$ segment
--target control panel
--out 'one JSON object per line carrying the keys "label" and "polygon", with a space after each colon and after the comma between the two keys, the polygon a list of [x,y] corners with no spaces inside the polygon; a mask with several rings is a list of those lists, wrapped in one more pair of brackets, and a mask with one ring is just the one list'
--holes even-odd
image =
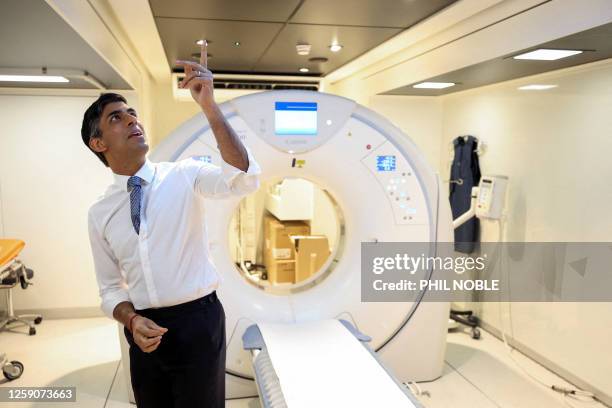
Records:
{"label": "control panel", "polygon": [[507,176],[483,176],[480,181],[475,211],[477,217],[482,218],[499,219],[501,217],[504,206],[505,196],[508,180]]}
{"label": "control panel", "polygon": [[362,162],[376,178],[382,187],[393,211],[396,224],[425,224],[428,220],[427,208],[419,181],[408,161],[394,145],[386,140],[365,157]]}

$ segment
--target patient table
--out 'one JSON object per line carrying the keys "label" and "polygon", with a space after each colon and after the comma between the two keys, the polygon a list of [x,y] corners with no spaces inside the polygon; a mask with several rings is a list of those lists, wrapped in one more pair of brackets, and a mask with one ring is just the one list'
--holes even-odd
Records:
{"label": "patient table", "polygon": [[329,320],[292,324],[274,324],[260,323],[249,327],[242,337],[244,349],[251,351],[256,382],[262,405],[266,408],[337,407],[378,407],[393,408],[397,407],[416,408],[422,406],[405,386],[399,383],[383,365],[376,355],[366,344],[370,339],[345,320]]}

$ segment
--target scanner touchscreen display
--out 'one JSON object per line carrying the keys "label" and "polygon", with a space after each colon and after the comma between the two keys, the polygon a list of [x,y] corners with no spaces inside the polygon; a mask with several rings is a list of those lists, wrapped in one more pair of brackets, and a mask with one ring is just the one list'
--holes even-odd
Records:
{"label": "scanner touchscreen display", "polygon": [[306,135],[313,136],[317,134],[317,102],[275,102],[275,134],[280,136],[301,135]]}

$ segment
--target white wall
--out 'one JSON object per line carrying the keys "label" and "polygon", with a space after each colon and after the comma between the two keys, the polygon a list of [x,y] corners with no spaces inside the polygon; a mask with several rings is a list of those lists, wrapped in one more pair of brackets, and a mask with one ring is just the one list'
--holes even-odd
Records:
{"label": "white wall", "polygon": [[152,128],[155,132],[155,138],[152,142],[152,149],[183,123],[192,118],[195,114],[203,115],[200,107],[193,101],[181,101],[175,100],[172,91],[172,84],[169,77],[168,80],[156,82],[151,88],[152,102],[154,114],[151,122]]}
{"label": "white wall", "polygon": [[[480,159],[482,174],[502,174],[510,177],[504,241],[536,241],[587,242],[612,240],[612,212],[609,208],[612,201],[612,159],[612,60],[434,98],[377,96],[371,98],[371,108],[386,116],[408,134],[441,173],[443,179],[448,179],[451,141],[459,135],[472,134],[484,141],[487,147]],[[479,306],[480,317],[496,330],[502,328],[540,360],[578,385],[595,391],[608,402],[612,401],[612,354],[604,352],[612,342],[612,303],[515,303],[511,304],[484,303]],[[498,236],[497,223],[482,222],[483,241],[496,241]],[[556,84],[557,88],[548,91],[530,92],[516,90],[520,86],[533,83]],[[500,306],[504,320],[500,323]]]}
{"label": "white wall", "polygon": [[[0,141],[0,188],[1,236],[25,240],[26,245],[21,258],[27,266],[35,271],[34,285],[24,291],[18,286],[13,290],[15,309],[42,309],[89,308],[80,310],[83,314],[98,314],[99,300],[87,230],[87,212],[90,205],[105,189],[112,180],[111,173],[83,143],[80,134],[81,123],[84,112],[97,96],[36,96],[0,94],[0,122],[3,126]],[[123,92],[137,110],[135,95]]]}
{"label": "white wall", "polygon": [[[609,203],[612,199],[612,160],[612,60],[586,66],[450,95],[443,98],[443,146],[459,134],[473,134],[486,142],[488,150],[481,158],[482,174],[503,174],[509,176],[510,182],[504,240],[509,241],[528,241],[579,242],[610,241],[612,237],[612,214]],[[612,397],[612,354],[604,352],[612,342],[612,304],[559,303],[516,303],[511,305],[511,321],[507,315],[503,322],[506,331],[513,327],[513,338],[555,365],[576,381],[591,386]],[[499,329],[499,304],[482,304],[481,318]],[[559,87],[546,91],[519,91],[516,87],[534,83],[554,84]],[[497,225],[483,223],[483,241],[494,240],[497,235]],[[441,164],[449,158],[441,156]]]}

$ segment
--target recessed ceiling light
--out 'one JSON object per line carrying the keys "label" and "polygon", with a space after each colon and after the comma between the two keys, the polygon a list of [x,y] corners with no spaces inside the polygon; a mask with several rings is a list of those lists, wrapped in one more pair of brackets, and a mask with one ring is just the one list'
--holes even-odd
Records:
{"label": "recessed ceiling light", "polygon": [[556,85],[549,85],[535,84],[531,84],[533,85],[528,85],[517,88],[520,90],[545,90],[555,88],[558,86]]}
{"label": "recessed ceiling light", "polygon": [[62,76],[40,75],[0,75],[0,81],[5,82],[36,82],[59,83],[65,83],[70,82],[68,79]]}
{"label": "recessed ceiling light", "polygon": [[436,82],[423,82],[412,86],[414,87],[412,88],[434,89],[442,89],[450,87],[451,87],[457,84],[454,83]]}
{"label": "recessed ceiling light", "polygon": [[332,52],[339,52],[343,47],[342,45],[335,43],[329,46],[329,47]]}
{"label": "recessed ceiling light", "polygon": [[296,50],[298,55],[309,55],[311,48],[311,44],[303,43],[300,43],[296,44]]}
{"label": "recessed ceiling light", "polygon": [[211,43],[213,41],[211,41],[207,39],[199,39],[201,40],[197,40],[196,43],[198,46],[202,46],[206,41],[207,45]]}
{"label": "recessed ceiling light", "polygon": [[303,68],[299,68],[299,71],[304,73],[309,72],[309,69],[305,67],[301,67]]}
{"label": "recessed ceiling light", "polygon": [[584,51],[578,50],[572,50],[550,49],[540,49],[522,54],[512,57],[515,59],[540,60],[556,60],[582,53]]}
{"label": "recessed ceiling light", "polygon": [[238,41],[236,41],[235,43],[234,41],[234,46],[239,46],[242,44]]}

